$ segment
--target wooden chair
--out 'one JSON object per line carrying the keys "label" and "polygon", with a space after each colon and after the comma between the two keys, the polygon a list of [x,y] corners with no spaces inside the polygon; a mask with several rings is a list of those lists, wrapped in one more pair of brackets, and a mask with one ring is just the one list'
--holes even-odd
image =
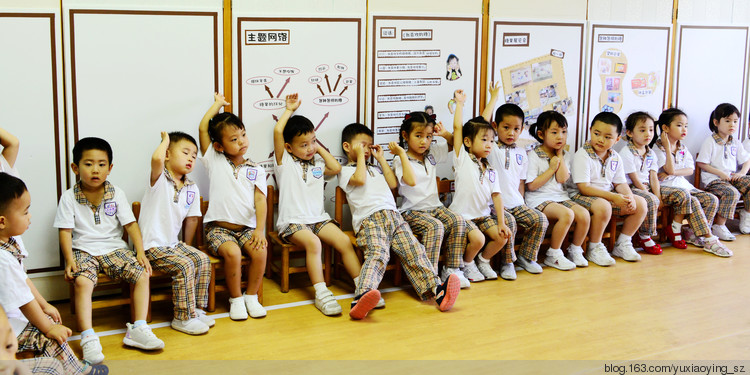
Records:
{"label": "wooden chair", "polygon": [[[701,187],[701,174],[702,172],[700,167],[699,169],[697,162],[695,162],[694,177],[694,181],[693,183],[696,189],[703,190]],[[739,219],[739,210],[744,208],[744,201],[741,196],[737,204],[735,211],[735,218]],[[696,161],[698,158],[698,153],[696,153]]]}
{"label": "wooden chair", "polygon": [[[305,249],[284,241],[279,237],[279,233],[274,230],[274,212],[278,212],[279,195],[278,191],[272,186],[268,186],[267,201],[267,215],[266,226],[268,241],[268,252],[266,270],[266,276],[270,278],[275,273],[280,275],[280,288],[283,293],[289,292],[289,284],[290,274],[301,273],[306,273],[308,268],[304,265],[298,266],[291,266],[290,259],[304,259],[306,255]],[[331,276],[332,250],[329,246],[323,244],[322,250],[323,256],[323,263],[324,279],[327,285],[330,285]],[[277,265],[274,259],[274,256],[277,250],[280,254],[281,258]]]}

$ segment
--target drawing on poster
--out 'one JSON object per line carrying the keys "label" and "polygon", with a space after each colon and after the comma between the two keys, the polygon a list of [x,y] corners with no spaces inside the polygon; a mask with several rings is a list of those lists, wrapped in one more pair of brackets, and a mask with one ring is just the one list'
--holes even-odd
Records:
{"label": "drawing on poster", "polygon": [[637,73],[631,81],[631,88],[636,96],[641,97],[645,97],[653,94],[657,87],[659,80],[656,72],[645,73]]}
{"label": "drawing on poster", "polygon": [[446,65],[446,79],[449,81],[454,81],[459,79],[462,75],[461,69],[459,63],[459,59],[455,54],[450,54],[447,60]]}
{"label": "drawing on poster", "polygon": [[529,106],[525,90],[523,89],[511,93],[511,94],[506,96],[506,103],[512,103],[517,105],[524,110],[528,110]]}
{"label": "drawing on poster", "polygon": [[607,77],[605,86],[607,91],[616,91],[620,89],[620,78],[616,77]]}
{"label": "drawing on poster", "polygon": [[548,86],[542,87],[539,91],[539,95],[540,101],[542,106],[545,106],[550,103],[560,100],[557,91],[557,84],[553,84]]}
{"label": "drawing on poster", "polygon": [[[599,103],[599,107],[601,111],[618,113],[622,108],[623,104],[622,87],[621,83],[627,71],[627,59],[625,55],[621,50],[615,48],[611,48],[602,52],[598,60],[599,68],[599,75],[602,85]],[[603,66],[615,67],[613,70],[607,69],[602,69]]]}
{"label": "drawing on poster", "polygon": [[566,98],[566,99],[553,103],[553,107],[552,110],[553,110],[560,113],[564,115],[568,115],[571,114],[572,104],[572,99],[570,98]]}
{"label": "drawing on poster", "polygon": [[552,71],[551,63],[548,59],[548,61],[544,61],[537,63],[532,64],[532,69],[533,81],[536,82],[547,80],[551,78],[553,74]]}
{"label": "drawing on poster", "polygon": [[525,66],[518,69],[510,71],[510,76],[513,89],[514,88],[524,85],[531,81],[531,70],[529,66]]}

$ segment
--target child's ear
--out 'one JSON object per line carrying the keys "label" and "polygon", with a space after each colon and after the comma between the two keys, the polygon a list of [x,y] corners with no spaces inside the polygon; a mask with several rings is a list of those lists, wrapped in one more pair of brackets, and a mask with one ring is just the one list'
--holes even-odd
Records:
{"label": "child's ear", "polygon": [[[406,141],[408,140],[408,136],[407,132],[402,130],[401,133],[402,138]],[[434,127],[433,125],[433,129],[434,131]]]}
{"label": "child's ear", "polygon": [[110,173],[113,167],[113,164],[111,163],[109,164],[108,173]]}
{"label": "child's ear", "polygon": [[343,142],[342,145],[342,147],[347,154],[351,151],[351,146],[349,142]]}
{"label": "child's ear", "polygon": [[166,151],[165,156],[165,161],[168,161],[170,156],[170,152],[169,147]]}
{"label": "child's ear", "polygon": [[537,134],[538,138],[543,139],[544,139],[544,132],[541,130],[537,130]]}
{"label": "child's ear", "polygon": [[621,138],[621,136],[619,135],[617,135],[615,142],[619,142]]}
{"label": "child's ear", "polygon": [[71,168],[75,175],[79,175],[79,169],[77,164],[75,163],[71,163]]}
{"label": "child's ear", "polygon": [[471,139],[468,137],[464,137],[463,142],[464,146],[466,146],[468,148],[472,147],[471,146]]}
{"label": "child's ear", "polygon": [[0,230],[5,229],[5,228],[7,224],[7,220],[5,216],[0,215]]}
{"label": "child's ear", "polygon": [[292,152],[291,145],[289,143],[285,143],[284,146],[285,150],[291,154]]}
{"label": "child's ear", "polygon": [[218,142],[213,142],[213,146],[216,151],[219,152],[223,152],[223,146]]}
{"label": "child's ear", "polygon": [[718,127],[719,121],[720,120],[712,119],[712,121],[715,127]]}

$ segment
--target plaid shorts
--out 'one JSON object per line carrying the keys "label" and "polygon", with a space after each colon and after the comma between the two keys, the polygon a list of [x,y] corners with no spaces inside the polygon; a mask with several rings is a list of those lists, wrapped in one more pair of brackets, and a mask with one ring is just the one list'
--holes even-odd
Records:
{"label": "plaid shorts", "polygon": [[[580,205],[590,211],[593,204],[597,199],[605,199],[593,196],[587,196],[577,193],[570,199],[575,203]],[[610,203],[612,210],[612,216],[629,216],[627,215],[621,215],[621,208],[617,206],[613,205],[608,201]]]}
{"label": "plaid shorts", "polygon": [[521,205],[505,210],[514,217],[516,225],[524,228],[524,237],[518,251],[524,258],[532,261],[536,261],[537,255],[549,224],[547,217],[540,211],[529,207],[525,205]]}
{"label": "plaid shorts", "polygon": [[[508,263],[515,262],[516,258],[514,247],[515,235],[517,230],[516,221],[514,217],[507,210],[503,210],[506,225],[508,226],[511,232],[511,235],[506,244],[501,250],[504,258],[503,262]],[[487,216],[476,218],[471,220],[467,220],[467,233],[478,228],[482,233],[485,233],[494,226],[497,226],[497,217],[493,215],[491,216]]]}
{"label": "plaid shorts", "polygon": [[497,220],[496,216],[492,215],[487,215],[489,216],[480,217],[469,220],[466,220],[467,228],[467,233],[473,230],[479,229],[483,233],[490,229],[492,227],[497,225]]}
{"label": "plaid shorts", "polygon": [[210,254],[216,257],[220,257],[218,250],[223,243],[231,241],[237,243],[241,249],[242,247],[251,240],[253,232],[256,228],[246,227],[240,231],[234,231],[220,226],[212,222],[205,225],[206,239]]}
{"label": "plaid shorts", "polygon": [[547,200],[541,203],[537,206],[536,207],[537,210],[542,211],[550,204],[556,203],[564,206],[571,209],[577,205],[576,203],[569,199],[570,200],[566,200],[558,202],[557,201]]}
{"label": "plaid shorts", "polygon": [[87,365],[78,359],[68,343],[66,342],[61,345],[55,340],[47,338],[38,328],[29,323],[17,337],[18,343],[18,351],[33,351],[35,356],[44,357],[50,357],[60,361],[64,369],[64,374],[79,374],[85,370]]}
{"label": "plaid shorts", "polygon": [[308,230],[312,232],[317,235],[323,227],[329,223],[332,223],[337,226],[340,227],[339,223],[332,219],[328,219],[320,222],[309,224],[303,224],[293,223],[288,225],[279,235],[282,240],[289,243],[288,237],[301,230]]}
{"label": "plaid shorts", "polygon": [[25,359],[18,361],[21,363],[34,374],[62,375],[66,374],[65,369],[61,362],[55,358],[47,357],[36,357],[29,359]]}
{"label": "plaid shorts", "polygon": [[[660,203],[660,199],[654,194],[651,191],[639,189],[631,185],[631,189],[634,195],[644,198],[647,204],[647,212],[646,217],[643,221],[638,231],[641,236],[656,236],[658,210]],[[650,185],[646,185],[647,188]]]}
{"label": "plaid shorts", "polygon": [[172,276],[172,298],[174,306],[174,317],[179,320],[187,320],[197,316],[195,307],[206,308],[208,300],[208,292],[211,276],[211,268],[210,261],[207,255],[201,251],[187,245],[180,241],[175,247],[155,247],[147,250],[146,254],[154,268],[164,272]]}
{"label": "plaid shorts", "polygon": [[719,203],[717,215],[721,217],[730,219],[734,217],[734,213],[740,197],[744,198],[746,206],[750,198],[750,176],[744,176],[735,181],[729,181],[717,179],[708,184],[704,190],[715,195],[719,198]]}
{"label": "plaid shorts", "polygon": [[73,274],[74,278],[82,276],[92,281],[96,287],[98,280],[98,275],[100,271],[104,273],[110,278],[114,280],[122,280],[132,284],[135,284],[145,269],[139,264],[133,251],[129,249],[118,249],[110,252],[104,255],[95,256],[77,249],[73,249],[73,253],[79,270]]}

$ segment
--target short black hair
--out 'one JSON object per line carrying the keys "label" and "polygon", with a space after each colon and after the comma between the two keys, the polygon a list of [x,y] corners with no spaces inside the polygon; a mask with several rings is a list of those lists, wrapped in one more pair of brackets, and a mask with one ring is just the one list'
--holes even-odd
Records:
{"label": "short black hair", "polygon": [[616,127],[618,135],[622,134],[623,124],[620,118],[617,114],[610,112],[601,112],[596,115],[593,119],[589,128],[593,127],[596,122],[599,121]]}
{"label": "short black hair", "polygon": [[239,117],[229,112],[224,112],[216,115],[209,121],[209,125],[208,130],[209,136],[212,142],[216,142],[221,143],[222,131],[227,127],[232,126],[242,130],[244,130],[245,126]]}
{"label": "short black hair", "polygon": [[185,140],[192,143],[193,144],[197,147],[198,146],[196,141],[195,138],[188,134],[180,131],[174,131],[169,133],[169,136],[170,144],[175,144],[183,140]]}
{"label": "short black hair", "polygon": [[73,149],[73,163],[78,165],[81,159],[84,152],[90,150],[98,150],[106,152],[108,157],[108,164],[111,165],[113,160],[113,152],[111,147],[109,143],[105,140],[100,138],[94,137],[89,137],[78,140],[75,145]]}
{"label": "short black hair", "polygon": [[545,140],[537,134],[540,130],[544,135],[547,130],[551,127],[552,123],[557,123],[560,128],[567,128],[568,126],[567,120],[564,115],[556,111],[550,110],[541,113],[537,118],[537,122],[531,125],[529,129],[530,135],[538,141],[543,144]]}
{"label": "short black hair", "polygon": [[285,143],[291,143],[296,136],[307,134],[315,131],[313,123],[307,118],[303,116],[299,115],[295,115],[288,120],[286,125],[283,130],[283,138]]}
{"label": "short black hair", "polygon": [[738,117],[741,115],[737,107],[729,103],[722,103],[717,106],[714,111],[712,111],[709,121],[709,127],[711,131],[715,133],[718,132],[717,127],[713,124],[713,120],[719,121],[723,118],[731,116],[732,114],[736,114]]}
{"label": "short black hair", "polygon": [[345,127],[342,131],[342,149],[343,147],[343,143],[349,143],[355,137],[360,134],[365,134],[371,137],[374,137],[373,131],[366,126],[360,123],[351,123]]}
{"label": "short black hair", "polygon": [[[478,116],[468,121],[463,125],[462,130],[462,134],[464,138],[469,138],[473,142],[477,135],[485,131],[491,132],[493,139],[496,133],[496,132],[489,122],[486,121],[482,116]],[[464,144],[464,149],[469,153],[469,148]]]}
{"label": "short black hair", "polygon": [[20,198],[27,189],[25,183],[20,179],[4,172],[0,172],[0,214],[4,214],[6,210],[13,200]]}
{"label": "short black hair", "polygon": [[494,119],[496,123],[502,122],[505,116],[514,116],[519,118],[523,121],[525,117],[523,110],[517,105],[512,103],[506,103],[497,108]]}

